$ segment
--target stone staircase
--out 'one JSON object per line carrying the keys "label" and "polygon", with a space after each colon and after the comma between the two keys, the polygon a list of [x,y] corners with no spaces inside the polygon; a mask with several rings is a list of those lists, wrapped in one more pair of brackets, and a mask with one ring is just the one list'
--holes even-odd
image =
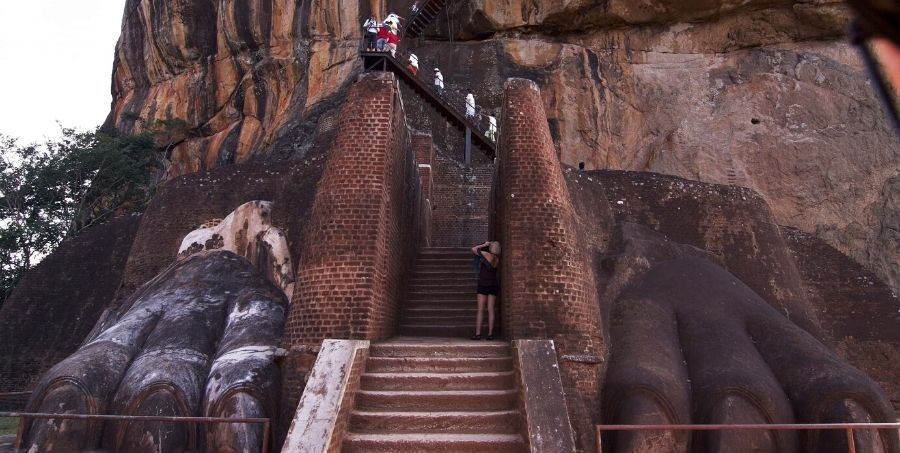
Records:
{"label": "stone staircase", "polygon": [[372,346],[351,416],[349,432],[343,439],[343,452],[490,452],[495,453],[527,451],[527,446],[521,434],[522,420],[518,407],[518,395],[509,343],[500,341],[482,342],[456,339],[408,338],[401,337]]}
{"label": "stone staircase", "polygon": [[[405,300],[402,306],[398,333],[403,336],[432,337],[454,337],[467,338],[474,333],[476,309],[476,275],[472,265],[473,256],[467,248],[427,248],[421,250],[417,257],[414,271],[409,281]],[[481,333],[487,334],[486,323]],[[485,313],[485,324],[488,319]]]}

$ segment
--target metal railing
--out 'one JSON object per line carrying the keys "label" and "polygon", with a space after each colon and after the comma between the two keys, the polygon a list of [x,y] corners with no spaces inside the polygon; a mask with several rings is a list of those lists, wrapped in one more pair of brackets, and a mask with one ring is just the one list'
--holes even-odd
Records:
{"label": "metal railing", "polygon": [[207,425],[212,424],[226,423],[249,424],[262,424],[262,431],[261,452],[266,453],[269,447],[270,418],[239,418],[217,417],[189,417],[167,416],[135,416],[113,415],[65,414],[6,412],[0,412],[0,417],[20,418],[14,445],[16,451],[22,448],[21,444],[27,419],[87,420],[110,421],[166,422],[170,422]]}
{"label": "metal railing", "polygon": [[822,430],[842,430],[846,431],[849,453],[856,453],[855,431],[862,430],[881,430],[890,429],[895,430],[900,429],[900,423],[822,423],[818,424],[691,424],[629,425],[596,425],[596,453],[603,453],[602,436],[603,432],[646,431],[727,431],[731,430],[740,431],[799,431]]}
{"label": "metal railing", "polygon": [[[425,86],[430,87],[433,96],[440,98],[464,116],[468,121],[473,129],[495,142],[499,133],[499,119],[495,118],[497,125],[492,133],[491,129],[490,115],[482,112],[483,107],[476,104],[474,115],[467,115],[466,95],[472,91],[467,87],[445,83],[444,89],[439,92],[435,89],[433,71],[436,67],[418,58],[418,68],[415,72],[409,71],[413,76],[422,82]],[[401,65],[408,66],[410,52],[399,48],[392,54],[388,51],[369,51],[364,39],[360,47],[360,52],[373,53],[381,53],[389,55]]]}

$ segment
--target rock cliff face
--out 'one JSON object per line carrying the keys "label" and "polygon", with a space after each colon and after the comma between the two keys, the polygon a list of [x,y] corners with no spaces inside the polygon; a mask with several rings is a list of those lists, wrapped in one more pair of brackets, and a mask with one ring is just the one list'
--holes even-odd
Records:
{"label": "rock cliff face", "polygon": [[357,66],[359,2],[350,0],[329,1],[321,0],[298,2],[282,0],[222,1],[186,0],[129,0],[126,6],[122,35],[117,46],[113,80],[113,106],[108,122],[127,130],[138,130],[156,125],[158,121],[175,120],[169,134],[172,139],[170,174],[174,176],[226,164],[246,161],[258,153],[302,151],[321,113],[336,104],[328,99],[340,96],[340,88]]}
{"label": "rock cliff face", "polygon": [[[477,103],[489,109],[499,108],[502,80],[513,75],[538,81],[561,161],[574,166],[583,161],[588,169],[617,169],[659,172],[707,182],[748,186],[763,195],[779,223],[813,233],[877,273],[896,289],[900,289],[900,207],[900,147],[885,118],[855,52],[842,38],[850,15],[841,2],[766,0],[627,1],[471,0],[456,3],[412,50],[419,55],[423,74],[439,65],[451,90],[475,92]],[[177,175],[261,156],[302,156],[318,121],[327,122],[353,74],[361,70],[356,58],[361,19],[371,12],[406,12],[411,0],[334,1],[174,1],[131,0],[128,4],[114,72],[114,103],[109,122],[128,129],[146,127],[156,120],[181,119],[187,123],[174,134],[170,174]],[[435,118],[420,114],[416,99],[407,99],[412,123],[435,132],[435,142],[453,156],[460,141]]]}
{"label": "rock cliff face", "polygon": [[811,232],[876,272],[896,289],[900,288],[898,226],[897,179],[900,174],[900,144],[885,118],[854,49],[844,43],[843,33],[850,16],[838,2],[667,2],[663,1],[615,2],[526,2],[481,0],[471,2],[457,11],[458,24],[448,24],[460,37],[473,39],[446,50],[447,43],[432,51],[428,43],[421,49],[426,61],[435,57],[449,80],[470,86],[488,108],[496,105],[499,84],[504,77],[524,75],[540,82],[548,117],[562,162],[572,165],[584,162],[587,168],[650,171],[709,182],[750,187],[760,193],[771,206],[779,223]]}

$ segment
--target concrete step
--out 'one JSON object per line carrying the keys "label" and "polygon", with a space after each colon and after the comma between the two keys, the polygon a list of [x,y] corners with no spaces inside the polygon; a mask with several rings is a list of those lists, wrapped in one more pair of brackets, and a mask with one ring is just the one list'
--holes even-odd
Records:
{"label": "concrete step", "polygon": [[415,263],[415,270],[432,270],[434,269],[439,270],[468,271],[474,273],[475,271],[472,260],[417,260]]}
{"label": "concrete step", "polygon": [[426,247],[428,248],[423,248],[418,251],[418,255],[442,255],[463,254],[470,253],[470,247]]}
{"label": "concrete step", "polygon": [[474,317],[477,313],[476,304],[470,301],[469,303],[454,302],[450,304],[428,302],[410,303],[403,304],[403,308],[401,313],[401,317],[409,316],[412,317],[453,316],[459,316],[470,315]]}
{"label": "concrete step", "polygon": [[393,433],[445,433],[468,434],[484,433],[493,434],[516,434],[520,431],[519,427],[520,421],[516,410],[476,412],[405,412],[353,411],[351,415],[351,422],[352,431],[358,433],[376,433],[380,432]]}
{"label": "concrete step", "polygon": [[435,325],[401,324],[398,331],[400,335],[418,337],[440,337],[465,338],[471,337],[474,332],[474,323],[471,325]]}
{"label": "concrete step", "polygon": [[395,390],[387,391],[359,390],[356,395],[356,409],[362,410],[432,412],[445,411],[498,411],[515,409],[518,395],[517,390],[507,389],[501,390],[473,390],[429,391]]}
{"label": "concrete step", "polygon": [[526,445],[520,435],[514,434],[447,434],[419,433],[397,434],[372,434],[350,433],[344,438],[342,451],[346,453],[367,452],[377,453],[386,452],[394,453],[399,452],[430,452],[453,453],[467,453],[480,451],[495,453],[517,453],[526,451]]}
{"label": "concrete step", "polygon": [[438,285],[458,285],[461,287],[471,287],[474,294],[474,289],[477,285],[477,279],[473,274],[463,278],[449,278],[435,274],[435,277],[414,278],[409,281],[406,289],[409,290],[415,287]]}
{"label": "concrete step", "polygon": [[459,358],[447,358],[397,357],[369,357],[365,372],[370,373],[456,373],[499,372],[512,371],[512,357]]}
{"label": "concrete step", "polygon": [[466,249],[461,251],[452,252],[426,253],[416,253],[416,261],[458,261],[467,260],[471,261],[476,256],[473,255],[471,250]]}
{"label": "concrete step", "polygon": [[429,390],[433,391],[442,390],[494,390],[511,389],[514,385],[514,374],[511,370],[506,372],[452,373],[366,373],[361,376],[361,388],[365,390],[417,390],[424,391]]}
{"label": "concrete step", "polygon": [[470,253],[466,252],[465,254],[453,255],[426,256],[420,255],[415,258],[415,263],[418,265],[447,265],[472,267],[476,257]]}
{"label": "concrete step", "polygon": [[437,326],[445,326],[450,325],[459,327],[470,326],[474,329],[476,318],[476,314],[472,313],[467,315],[437,314],[434,316],[413,316],[401,315],[400,325]]}
{"label": "concrete step", "polygon": [[423,285],[448,284],[455,285],[477,285],[477,280],[476,276],[473,272],[466,274],[460,274],[452,276],[444,275],[437,273],[418,275],[412,274],[408,282],[408,287]]}
{"label": "concrete step", "polygon": [[420,284],[418,283],[410,283],[407,287],[408,291],[412,293],[436,291],[439,292],[456,292],[461,293],[474,294],[477,287],[476,281],[474,278],[469,281],[462,283],[447,282],[442,280],[431,283]]}
{"label": "concrete step", "polygon": [[449,340],[442,342],[428,342],[417,339],[403,339],[374,344],[370,346],[369,357],[418,358],[511,358],[511,350],[508,342],[502,341],[484,341],[480,342],[472,341]]}
{"label": "concrete step", "polygon": [[402,304],[401,318],[406,316],[413,317],[457,316],[470,316],[474,317],[477,313],[477,303],[469,300],[467,304],[460,301],[453,301],[452,303],[432,302],[417,302],[415,303],[409,302]]}
{"label": "concrete step", "polygon": [[468,315],[475,316],[477,313],[477,307],[474,303],[467,307],[457,306],[447,306],[437,303],[435,304],[430,304],[434,307],[407,307],[402,310],[401,316],[418,317],[426,317],[443,316],[447,315],[452,316],[461,316]]}
{"label": "concrete step", "polygon": [[409,300],[476,300],[476,288],[472,288],[469,290],[453,291],[449,291],[437,289],[433,289],[416,291],[408,291],[406,298]]}
{"label": "concrete step", "polygon": [[413,280],[420,278],[428,278],[435,277],[459,279],[468,278],[474,280],[477,276],[473,268],[447,269],[436,266],[434,267],[427,267],[423,269],[415,268],[410,278]]}
{"label": "concrete step", "polygon": [[464,299],[452,300],[423,300],[419,299],[415,300],[407,299],[402,302],[401,307],[405,310],[415,310],[426,316],[428,311],[439,310],[449,310],[459,312],[461,310],[470,311],[474,314],[477,310],[477,298],[473,295]]}
{"label": "concrete step", "polygon": [[474,293],[454,299],[441,299],[419,298],[414,299],[410,298],[405,299],[404,302],[403,307],[410,308],[425,308],[422,306],[428,306],[454,308],[461,308],[472,307],[477,308],[477,295]]}
{"label": "concrete step", "polygon": [[472,267],[476,257],[468,252],[464,257],[463,255],[457,256],[418,256],[415,261],[416,265],[440,265],[444,264],[454,266],[465,266]]}

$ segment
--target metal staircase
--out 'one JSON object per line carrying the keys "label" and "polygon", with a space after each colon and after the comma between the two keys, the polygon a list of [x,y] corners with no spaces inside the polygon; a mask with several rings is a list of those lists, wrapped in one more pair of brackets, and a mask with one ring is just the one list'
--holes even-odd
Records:
{"label": "metal staircase", "polygon": [[407,39],[414,39],[422,35],[427,28],[432,25],[446,5],[449,0],[425,0],[415,14],[410,17],[403,30],[403,36]]}
{"label": "metal staircase", "polygon": [[[496,143],[488,137],[487,127],[483,124],[479,124],[474,118],[468,117],[464,114],[465,103],[460,99],[454,102],[450,94],[440,95],[433,90],[431,80],[427,81],[409,71],[405,64],[387,52],[373,52],[363,51],[361,53],[366,71],[391,71],[402,81],[440,113],[448,121],[464,131],[470,131],[472,144],[479,147],[490,157],[494,157],[496,150]],[[398,51],[397,55],[401,55]]]}

